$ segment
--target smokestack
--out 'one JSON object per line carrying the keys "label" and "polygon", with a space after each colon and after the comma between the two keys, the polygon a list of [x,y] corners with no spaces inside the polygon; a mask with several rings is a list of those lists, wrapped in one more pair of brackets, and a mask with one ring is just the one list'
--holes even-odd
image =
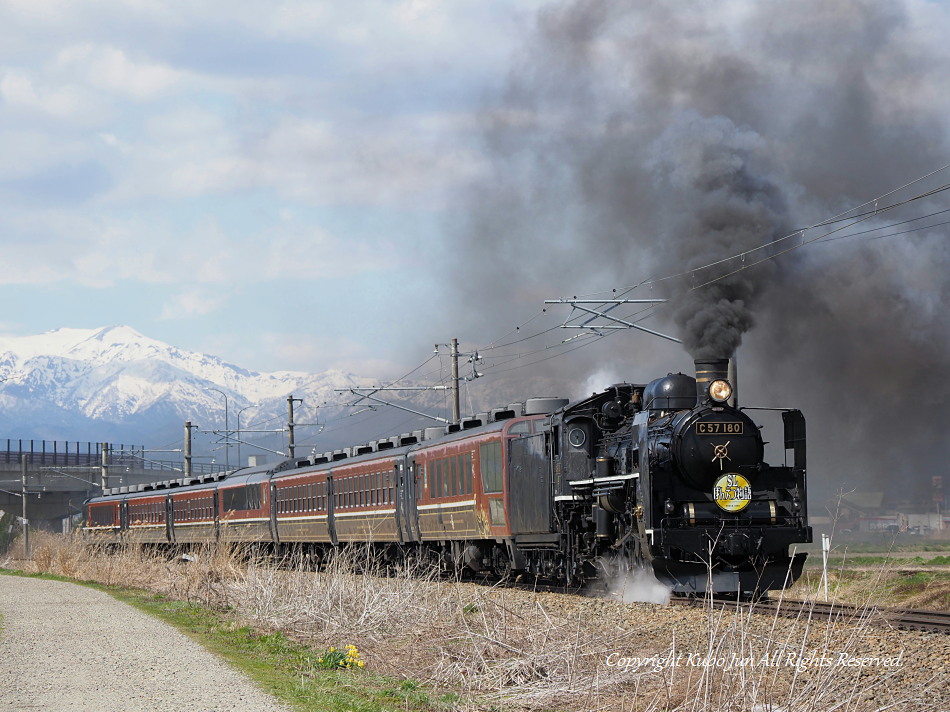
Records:
{"label": "smokestack", "polygon": [[695,360],[697,394],[698,402],[701,404],[709,401],[708,392],[709,384],[716,380],[720,379],[727,380],[729,373],[729,359],[705,359],[703,360]]}
{"label": "smokestack", "polygon": [[737,355],[735,354],[729,359],[728,370],[728,380],[732,388],[732,396],[728,402],[731,407],[738,408],[738,396],[737,363]]}

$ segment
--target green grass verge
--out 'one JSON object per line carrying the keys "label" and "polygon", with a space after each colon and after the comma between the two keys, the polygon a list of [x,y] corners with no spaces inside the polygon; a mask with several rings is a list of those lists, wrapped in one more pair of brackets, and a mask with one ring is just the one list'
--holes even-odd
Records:
{"label": "green grass verge", "polygon": [[170,624],[199,643],[256,682],[258,686],[286,704],[304,712],[428,712],[453,710],[460,698],[454,694],[434,695],[418,682],[410,679],[398,680],[377,675],[368,669],[326,670],[318,661],[324,653],[293,641],[280,633],[264,633],[239,623],[231,612],[213,610],[197,604],[172,600],[158,594],[140,590],[112,587],[45,574],[32,574],[0,569],[0,573],[69,582],[92,587]]}
{"label": "green grass verge", "polygon": [[945,601],[945,609],[950,606],[950,572],[938,571],[918,571],[914,572],[903,572],[888,581],[888,586],[892,595],[899,599],[913,596],[936,588],[942,594],[941,599]]}
{"label": "green grass verge", "polygon": [[[920,555],[912,557],[900,557],[885,555],[870,556],[866,555],[849,555],[844,556],[834,555],[828,558],[829,567],[852,566],[878,566],[886,564],[898,568],[902,566],[945,566],[950,565],[950,556],[944,555],[933,556],[928,558]],[[820,566],[821,560],[819,555],[813,564]]]}
{"label": "green grass verge", "polygon": [[[854,553],[867,553],[900,552],[904,553],[917,552],[950,552],[950,542],[907,539],[896,540],[892,537],[881,537],[871,541],[853,541],[843,536],[835,539],[835,545],[847,547],[848,551]],[[820,559],[820,548],[816,548],[817,555]]]}
{"label": "green grass verge", "polygon": [[[861,570],[844,567],[830,570],[831,586],[838,601],[860,605],[867,603],[869,594],[874,593],[870,598],[875,605],[890,607],[908,606],[921,607],[920,597],[924,596],[927,600],[923,602],[923,607],[939,610],[950,610],[950,571],[940,570],[891,570],[882,576],[880,572],[869,568]],[[807,570],[796,584],[796,590],[792,596],[821,593],[821,570]]]}

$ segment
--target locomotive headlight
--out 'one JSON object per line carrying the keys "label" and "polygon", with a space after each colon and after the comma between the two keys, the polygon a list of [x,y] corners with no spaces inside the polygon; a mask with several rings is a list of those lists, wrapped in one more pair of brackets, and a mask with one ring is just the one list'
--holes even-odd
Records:
{"label": "locomotive headlight", "polygon": [[732,386],[726,381],[721,379],[717,379],[710,384],[708,391],[709,397],[714,401],[718,403],[723,403],[729,400],[732,395]]}

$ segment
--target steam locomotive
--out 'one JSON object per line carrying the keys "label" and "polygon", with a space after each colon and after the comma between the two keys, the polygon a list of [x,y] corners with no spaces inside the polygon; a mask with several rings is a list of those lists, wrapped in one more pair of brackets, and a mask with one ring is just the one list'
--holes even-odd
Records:
{"label": "steam locomotive", "polygon": [[806,554],[790,554],[790,546],[812,541],[806,512],[804,418],[798,410],[783,411],[785,449],[794,462],[776,467],[765,463],[761,430],[745,411],[734,407],[727,360],[696,361],[696,377],[674,373],[641,385],[621,382],[574,404],[562,399],[535,398],[455,423],[269,466],[248,467],[219,476],[169,481],[106,492],[85,502],[87,535],[104,542],[183,547],[219,542],[262,545],[281,553],[297,549],[317,558],[346,543],[366,543],[383,559],[395,561],[407,556],[435,562],[449,570],[538,577],[578,586],[617,566],[648,567],[675,592],[749,595],[789,586],[800,575]]}

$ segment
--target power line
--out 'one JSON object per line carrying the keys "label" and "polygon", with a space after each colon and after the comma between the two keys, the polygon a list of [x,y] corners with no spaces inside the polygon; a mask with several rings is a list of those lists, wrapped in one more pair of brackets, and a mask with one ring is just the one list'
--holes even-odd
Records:
{"label": "power line", "polygon": [[[697,289],[719,281],[739,272],[792,251],[808,244],[822,240],[831,235],[854,226],[875,216],[921,199],[949,190],[950,184],[945,184],[937,188],[896,203],[865,212],[853,217],[843,218],[841,216],[881,199],[874,200],[840,214],[831,219],[817,223],[811,226],[797,229],[777,239],[704,265],[660,278],[643,281],[636,286],[650,285],[689,275],[693,275],[704,270],[738,259],[744,260],[745,257],[764,249],[773,248],[781,242],[800,236],[802,242],[751,263],[692,288]],[[847,220],[852,221],[848,224],[805,241],[804,236],[811,230]],[[939,171],[950,167],[949,163]],[[891,195],[895,191],[891,191],[883,196]]]}
{"label": "power line", "polygon": [[[831,242],[852,237],[855,237],[873,232],[890,228],[922,220],[942,214],[950,212],[950,208],[938,211],[923,216],[881,226],[856,233],[826,239],[824,242]],[[919,230],[926,230],[949,223],[943,222],[936,224],[897,233],[894,235],[905,234],[909,232],[915,232]],[[893,235],[885,235],[874,239],[880,239],[880,237],[887,237]]]}
{"label": "power line", "polygon": [[[704,265],[660,278],[648,279],[621,289],[618,296],[623,296],[645,285],[653,286],[658,283],[689,275],[693,276],[702,271],[738,259],[744,262],[747,257],[763,249],[774,249],[781,243],[799,236],[801,242],[757,260],[747,263],[736,269],[691,287],[690,291],[707,286],[752,267],[814,242],[831,241],[859,235],[924,219],[950,211],[950,209],[931,212],[926,215],[861,232],[831,237],[836,233],[847,230],[876,216],[891,212],[898,208],[950,190],[950,184],[944,184],[905,199],[883,206],[879,205],[880,201],[924,180],[950,168],[950,163],[863,203],[805,228],[800,228],[780,238]],[[599,338],[544,358],[524,363],[509,369],[499,369],[498,367],[553,348],[560,348],[564,343],[513,355],[501,362],[484,366],[483,371],[497,373],[506,372],[552,359],[596,342]],[[526,342],[555,330],[584,316],[571,317],[557,325],[505,344],[497,344],[498,340],[521,330],[519,326],[478,350],[487,352]],[[849,223],[806,240],[805,235],[812,230],[833,225],[840,222]],[[947,221],[912,230],[880,236],[876,239],[937,227],[950,223]],[[641,320],[655,312],[658,307],[652,306],[630,314],[627,319],[648,312]],[[598,292],[587,296],[593,298],[609,292]],[[528,323],[539,317],[543,311],[532,316]],[[873,209],[852,214],[871,205]],[[609,293],[617,295],[619,289],[614,289]],[[599,334],[600,338],[610,334]]]}
{"label": "power line", "polygon": [[[679,277],[694,276],[703,271],[738,259],[744,262],[740,267],[691,287],[690,291],[705,287],[745,270],[809,244],[823,241],[828,242],[861,235],[921,220],[950,211],[944,210],[860,232],[830,237],[835,234],[849,229],[876,216],[890,212],[898,208],[950,190],[950,184],[944,184],[906,199],[883,206],[879,205],[880,201],[949,168],[950,163],[863,203],[807,227],[797,229],[779,238],[704,265],[661,277],[648,279],[634,285],[581,296],[592,300],[601,295],[612,294],[616,300],[643,286],[653,286]],[[591,338],[575,344],[576,337],[514,354],[503,354],[504,350],[551,333],[567,325],[573,325],[590,314],[575,314],[551,326],[523,336],[524,328],[550,313],[545,309],[540,309],[523,322],[476,350],[482,353],[496,352],[500,360],[483,364],[481,372],[499,374],[548,361],[597,342],[611,333],[591,334]],[[399,378],[392,380],[390,386],[403,381],[422,368],[438,355],[439,359],[438,383],[444,385],[446,381],[445,367],[440,354],[434,354],[423,362]],[[777,246],[797,236],[801,242],[745,264],[746,258],[765,249],[775,250]],[[656,304],[627,314],[623,319],[641,321],[653,315],[658,308]],[[804,236],[810,231],[843,222],[847,224],[808,239]],[[538,359],[533,359],[509,368],[502,367],[538,354],[548,353],[553,350],[557,352]],[[883,235],[873,239],[893,236],[949,224],[948,221],[915,230]],[[437,372],[422,374],[424,380],[430,380]],[[503,339],[518,334],[516,339],[507,342]],[[855,212],[872,205],[871,211]],[[346,403],[335,406],[325,403],[325,407],[343,407]],[[351,412],[347,418],[359,415]]]}

